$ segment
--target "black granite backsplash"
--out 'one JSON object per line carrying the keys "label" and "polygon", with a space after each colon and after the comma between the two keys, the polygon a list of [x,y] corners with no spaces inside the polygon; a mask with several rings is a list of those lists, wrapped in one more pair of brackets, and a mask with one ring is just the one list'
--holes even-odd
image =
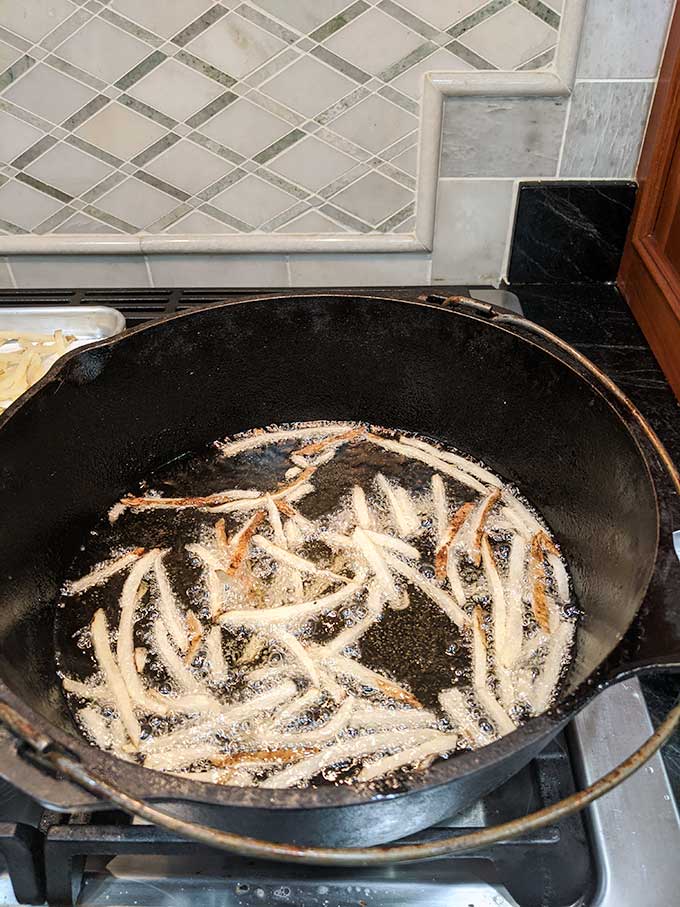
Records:
{"label": "black granite backsplash", "polygon": [[552,284],[613,282],[616,277],[635,200],[636,184],[632,182],[581,182],[553,181],[520,184],[509,272],[509,283],[514,284]]}

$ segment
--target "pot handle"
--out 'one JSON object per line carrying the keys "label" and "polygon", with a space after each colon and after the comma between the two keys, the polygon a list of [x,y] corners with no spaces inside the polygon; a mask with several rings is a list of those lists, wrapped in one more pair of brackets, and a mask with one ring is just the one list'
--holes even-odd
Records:
{"label": "pot handle", "polygon": [[175,817],[128,794],[92,773],[74,756],[51,745],[47,738],[36,739],[20,715],[6,704],[0,702],[0,720],[16,735],[32,746],[37,761],[49,770],[71,781],[89,793],[106,800],[128,813],[209,847],[233,853],[243,857],[301,864],[339,866],[367,866],[423,860],[480,849],[538,829],[575,813],[619,785],[634,773],[664,745],[680,724],[680,704],[676,705],[656,731],[628,758],[591,785],[552,805],[525,816],[491,827],[426,843],[356,848],[333,848],[307,847],[265,841],[203,826]]}

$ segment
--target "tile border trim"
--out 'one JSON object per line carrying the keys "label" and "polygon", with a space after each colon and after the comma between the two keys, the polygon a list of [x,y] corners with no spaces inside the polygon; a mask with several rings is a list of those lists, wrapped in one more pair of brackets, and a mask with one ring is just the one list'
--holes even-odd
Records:
{"label": "tile border trim", "polygon": [[577,60],[587,0],[570,0],[563,11],[555,61],[548,71],[486,71],[438,72],[425,75],[420,118],[420,134],[415,226],[413,233],[357,235],[335,234],[225,234],[192,236],[166,234],[63,236],[8,235],[0,237],[0,256],[49,254],[96,255],[167,254],[322,253],[431,252],[433,248],[444,102],[446,97],[570,97],[574,85]]}

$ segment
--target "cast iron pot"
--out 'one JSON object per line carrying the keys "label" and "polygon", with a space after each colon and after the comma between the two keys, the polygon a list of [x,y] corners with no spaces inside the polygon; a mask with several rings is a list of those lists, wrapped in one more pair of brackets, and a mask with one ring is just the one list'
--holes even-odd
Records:
{"label": "cast iron pot", "polygon": [[[495,788],[530,761],[599,690],[638,671],[680,668],[680,565],[673,549],[673,529],[680,526],[678,478],[663,448],[633,406],[602,374],[563,342],[521,318],[483,304],[455,298],[448,305],[353,296],[317,295],[258,299],[219,305],[166,319],[70,354],[8,411],[0,422],[0,718],[14,731],[1,742],[0,774],[41,802],[56,809],[96,809],[114,803],[211,844],[278,858],[367,862],[366,851],[304,851],[304,845],[333,847],[385,843],[431,825]],[[78,545],[93,521],[141,477],[180,454],[219,437],[256,426],[313,419],[358,420],[422,433],[471,453],[521,489],[550,523],[567,557],[584,616],[578,631],[576,662],[557,706],[489,746],[437,763],[417,776],[403,793],[381,797],[347,787],[276,791],[214,786],[145,770],[93,748],[75,730],[55,674],[53,632],[55,595]],[[374,851],[375,859],[415,858],[404,849]],[[216,829],[227,829],[266,841],[245,842]],[[610,788],[634,765],[605,780]]]}

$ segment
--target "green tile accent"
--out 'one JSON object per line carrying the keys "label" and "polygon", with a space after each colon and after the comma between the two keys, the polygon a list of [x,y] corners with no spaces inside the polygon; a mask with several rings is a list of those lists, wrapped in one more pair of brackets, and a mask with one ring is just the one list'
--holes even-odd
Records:
{"label": "green tile accent", "polygon": [[164,127],[168,129],[172,129],[177,125],[177,121],[158,111],[146,104],[124,93],[118,98],[118,102]]}
{"label": "green tile accent", "polygon": [[6,70],[0,76],[0,92],[5,89],[35,65],[36,61],[34,58],[28,55],[25,55],[16,61]]}
{"label": "green tile accent", "polygon": [[51,135],[46,135],[12,161],[12,166],[20,170],[29,165],[57,143],[57,139]]}
{"label": "green tile accent", "polygon": [[141,170],[137,170],[134,174],[135,177],[153,187],[183,202],[188,200],[191,196],[187,193],[156,177]]}
{"label": "green tile accent", "polygon": [[25,173],[20,173],[16,175],[16,180],[30,186],[35,189],[60,201],[66,203],[71,201],[73,196],[67,194],[56,188],[44,183]]}
{"label": "green tile accent", "polygon": [[[122,30],[157,48],[164,43],[163,39],[134,22],[105,7],[100,13],[99,17],[118,27]],[[139,0],[142,4],[144,0]]]}
{"label": "green tile accent", "polygon": [[65,206],[36,227],[33,232],[39,235],[44,235],[50,232],[57,227],[71,216],[76,213],[75,209],[68,206]]}
{"label": "green tile accent", "polygon": [[456,40],[447,45],[446,49],[450,51],[474,68],[480,70],[495,70],[498,68]]}
{"label": "green tile accent", "polygon": [[102,94],[94,98],[61,124],[63,128],[70,132],[74,130],[111,102],[109,98]]}
{"label": "green tile accent", "polygon": [[349,63],[326,48],[321,46],[317,46],[311,52],[311,54],[360,84],[365,84],[371,80],[371,76],[355,66]]}
{"label": "green tile accent", "polygon": [[236,84],[236,80],[229,75],[221,71],[185,50],[181,50],[175,55],[174,59],[184,64],[211,79],[221,84],[226,88],[230,88]]}
{"label": "green tile accent", "polygon": [[420,108],[418,103],[390,86],[385,86],[377,93],[381,96],[410,113],[417,116],[419,113]]}
{"label": "green tile accent", "polygon": [[415,202],[411,202],[399,211],[392,215],[380,224],[378,225],[377,230],[382,233],[390,233],[401,223],[414,214],[415,210]]}
{"label": "green tile accent", "polygon": [[219,209],[209,204],[202,204],[198,210],[209,215],[220,222],[235,229],[240,232],[247,233],[253,232],[253,228],[244,222],[227,214]]}
{"label": "green tile accent", "polygon": [[245,159],[242,155],[197,132],[193,132],[187,136],[187,139],[238,166],[244,163]]}
{"label": "green tile accent", "polygon": [[246,176],[247,172],[241,168],[238,168],[226,175],[216,182],[207,187],[195,196],[203,201],[208,201],[228,188],[238,182]]}
{"label": "green tile accent", "polygon": [[254,171],[255,175],[273,186],[282,190],[299,199],[306,199],[310,197],[311,193],[306,189],[300,186],[295,185],[284,178],[263,167]]}
{"label": "green tile accent", "polygon": [[108,175],[97,184],[81,195],[81,199],[86,203],[90,203],[98,199],[116,186],[123,182],[126,178],[126,174],[120,171]]}
{"label": "green tile accent", "polygon": [[176,133],[169,133],[158,140],[149,147],[144,150],[132,159],[131,163],[137,167],[142,167],[178,142],[180,138]]}
{"label": "green tile accent", "polygon": [[107,87],[107,83],[93,76],[54,54],[46,58],[45,62],[65,74],[80,81],[99,92],[104,91]]}
{"label": "green tile accent", "polygon": [[145,233],[154,233],[161,232],[171,226],[187,214],[194,210],[191,204],[182,204],[155,222],[145,229]]}
{"label": "green tile accent", "polygon": [[555,55],[555,48],[553,47],[536,57],[530,60],[518,67],[518,71],[531,71],[540,69],[548,66],[553,62]]}
{"label": "green tile accent", "polygon": [[58,26],[55,30],[50,33],[40,42],[40,46],[49,51],[53,50],[62,43],[84,24],[92,18],[91,14],[81,9],[75,11],[72,15]]}
{"label": "green tile accent", "polygon": [[438,49],[438,45],[426,42],[415,49],[401,60],[389,67],[379,74],[379,78],[385,82],[389,82],[405,71],[429,56]]}
{"label": "green tile accent", "polygon": [[167,59],[166,55],[161,52],[156,50],[138,64],[115,83],[115,87],[123,91],[125,91],[136,83]]}
{"label": "green tile accent", "polygon": [[255,24],[259,27],[289,44],[293,44],[298,40],[299,35],[260,11],[246,4],[243,4],[234,11],[239,15]]}
{"label": "green tile accent", "polygon": [[122,231],[129,234],[134,234],[138,232],[136,227],[112,215],[107,213],[92,205],[88,205],[83,210],[84,213],[90,216]]}
{"label": "green tile accent", "polygon": [[70,135],[64,140],[69,144],[115,167],[119,167],[123,165],[124,161],[96,146],[95,146],[75,135]]}
{"label": "green tile accent", "polygon": [[254,161],[259,164],[264,164],[271,160],[298,142],[307,134],[298,129],[294,129],[276,142],[253,157]]}
{"label": "green tile accent", "polygon": [[427,23],[412,13],[393,2],[393,0],[382,0],[378,5],[378,9],[392,16],[413,31],[421,35],[429,40],[433,40],[439,36],[440,31]]}
{"label": "green tile accent", "polygon": [[352,6],[345,10],[335,17],[322,25],[309,35],[310,39],[321,43],[333,34],[348,24],[364,12],[370,7],[362,0],[358,0]]}
{"label": "green tile accent", "polygon": [[226,15],[229,11],[221,6],[215,6],[212,7],[182,30],[170,40],[178,46],[183,47]]}
{"label": "green tile accent", "polygon": [[349,228],[352,232],[363,233],[368,233],[372,231],[372,227],[331,204],[326,204],[319,208],[320,213],[325,214],[335,221]]}
{"label": "green tile accent", "polygon": [[28,234],[28,231],[6,220],[0,219],[0,231],[16,235]]}
{"label": "green tile accent", "polygon": [[495,13],[510,5],[513,0],[493,0],[488,5],[466,17],[448,30],[451,37],[456,38],[488,18]]}
{"label": "green tile accent", "polygon": [[27,41],[4,28],[0,26],[0,40],[1,40],[10,45],[25,53],[31,49],[33,43]]}
{"label": "green tile accent", "polygon": [[518,0],[519,4],[555,29],[559,29],[560,21],[560,17],[558,13],[553,10],[540,0]]}
{"label": "green tile accent", "polygon": [[190,117],[186,122],[188,126],[194,129],[200,126],[212,117],[238,99],[238,96],[232,92],[227,91]]}

